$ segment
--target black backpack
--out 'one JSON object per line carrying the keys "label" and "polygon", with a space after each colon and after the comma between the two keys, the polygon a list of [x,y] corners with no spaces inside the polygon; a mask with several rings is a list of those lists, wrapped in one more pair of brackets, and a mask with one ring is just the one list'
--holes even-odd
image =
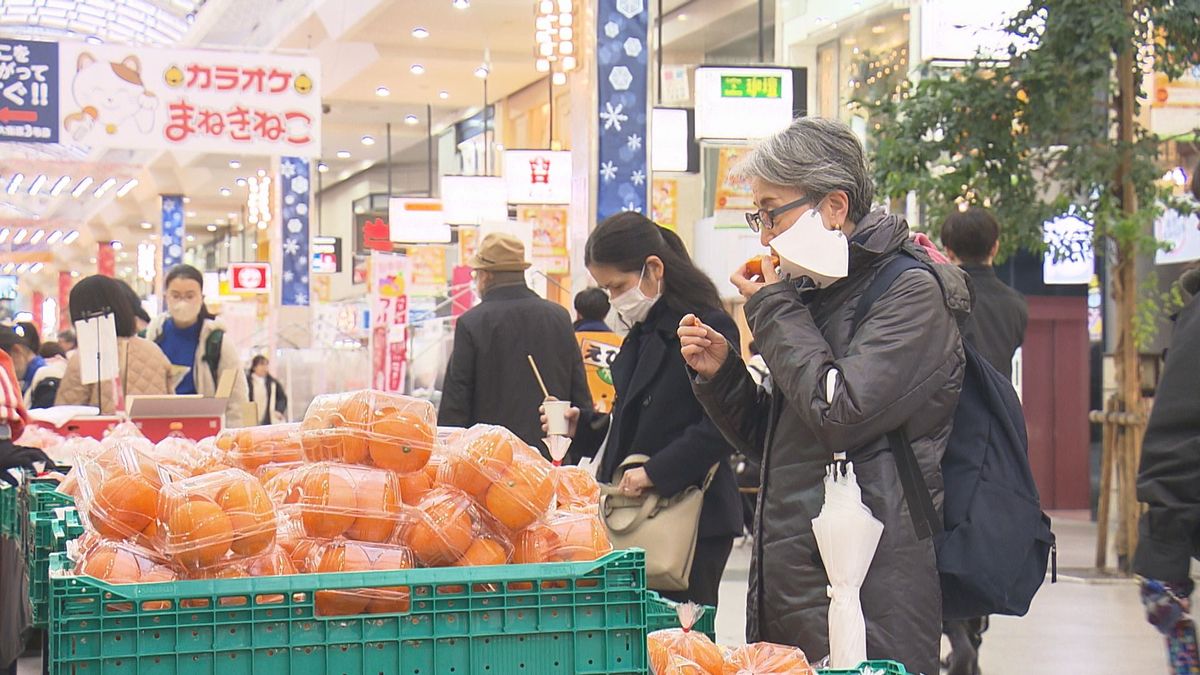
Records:
{"label": "black backpack", "polygon": [[[934,536],[943,600],[943,618],[949,620],[975,618],[992,614],[1023,616],[1045,578],[1050,556],[1056,558],[1055,539],[1050,527],[1050,519],[1042,512],[1038,492],[1029,462],[1027,432],[1021,404],[1011,383],[982,357],[969,342],[962,341],[966,357],[964,378],[951,432],[941,466],[944,482],[943,518],[939,518],[906,434],[901,428],[888,434],[889,446],[894,454],[905,497],[919,538]],[[903,272],[923,268],[942,284],[933,267],[903,251],[882,266],[860,300],[855,313],[853,326],[856,330],[871,306]]]}
{"label": "black backpack", "polygon": [[33,409],[48,408],[54,407],[58,390],[61,383],[61,378],[55,377],[45,377],[39,381],[30,394],[31,405],[28,408]]}

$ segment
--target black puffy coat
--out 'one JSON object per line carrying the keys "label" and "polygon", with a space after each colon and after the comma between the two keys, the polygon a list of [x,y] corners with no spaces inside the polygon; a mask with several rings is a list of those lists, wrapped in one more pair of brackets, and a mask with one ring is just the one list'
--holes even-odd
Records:
{"label": "black puffy coat", "polygon": [[[750,299],[745,308],[751,332],[772,373],[772,392],[756,388],[740,358],[733,353],[710,382],[694,381],[695,391],[715,422],[742,453],[762,457],[762,475],[747,612],[747,639],[795,644],[816,660],[828,654],[828,581],[811,526],[824,500],[823,477],[834,452],[850,453],[867,508],[886,526],[860,594],[867,627],[867,657],[901,660],[911,672],[937,673],[941,630],[941,599],[933,541],[917,539],[885,433],[904,426],[938,509],[943,495],[940,465],[961,386],[965,360],[958,324],[970,312],[970,288],[965,273],[948,265],[937,266],[946,293],[935,278],[920,270],[903,273],[874,305],[852,338],[852,320],[859,300],[878,268],[905,246],[925,260],[925,252],[908,243],[908,225],[900,218],[875,211],[858,224],[851,237],[849,276],[821,290],[801,290],[804,286],[788,280],[765,287]],[[825,392],[831,368],[837,371],[833,392]]]}

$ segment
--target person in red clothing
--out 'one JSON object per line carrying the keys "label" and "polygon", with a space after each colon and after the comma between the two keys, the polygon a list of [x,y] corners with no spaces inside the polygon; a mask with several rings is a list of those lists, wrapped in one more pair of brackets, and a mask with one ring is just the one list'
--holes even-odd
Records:
{"label": "person in red clothing", "polygon": [[7,470],[14,468],[24,468],[35,472],[34,462],[42,462],[50,464],[48,457],[39,449],[20,446],[15,443],[23,431],[28,418],[10,351],[23,340],[10,326],[0,326],[0,479],[16,487],[16,480]]}

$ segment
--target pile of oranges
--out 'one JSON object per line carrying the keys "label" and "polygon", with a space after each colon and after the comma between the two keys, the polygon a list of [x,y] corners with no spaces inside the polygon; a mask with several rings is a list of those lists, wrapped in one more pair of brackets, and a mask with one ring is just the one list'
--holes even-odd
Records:
{"label": "pile of oranges", "polygon": [[691,630],[705,609],[693,603],[686,603],[676,607],[682,628],[654,631],[648,635],[648,654],[652,675],[817,675],[802,650],[789,646],[763,642],[743,645],[730,649],[717,645],[704,634]]}
{"label": "pile of oranges", "polygon": [[[303,573],[338,573],[448,566],[473,566],[593,560],[613,551],[598,513],[599,487],[589,473],[574,467],[555,467],[505,428],[481,425],[467,430],[438,430],[433,405],[421,400],[375,391],[358,391],[315,398],[302,423],[228,430],[196,444],[178,436],[155,445],[125,430],[82,457],[68,480],[78,480],[80,512],[87,530],[76,557],[78,571],[114,583],[249,577]],[[410,607],[407,587],[320,590],[315,597],[316,613],[323,616],[402,612]]]}

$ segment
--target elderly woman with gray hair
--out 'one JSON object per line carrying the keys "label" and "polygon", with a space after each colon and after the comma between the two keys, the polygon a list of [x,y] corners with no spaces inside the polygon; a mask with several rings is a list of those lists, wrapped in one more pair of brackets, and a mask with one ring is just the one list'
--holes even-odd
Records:
{"label": "elderly woman with gray hair", "polygon": [[933,539],[920,537],[909,514],[896,463],[885,436],[903,428],[938,509],[942,506],[940,465],[964,373],[964,355],[957,323],[970,311],[970,294],[965,276],[949,266],[938,266],[939,280],[922,268],[902,273],[855,326],[856,308],[880,268],[899,254],[929,261],[925,250],[911,243],[905,219],[871,207],[874,191],[860,142],[846,125],[830,120],[803,117],[761,144],[735,171],[750,181],[757,210],[746,217],[765,247],[782,236],[778,246],[784,278],[768,263],[760,273],[744,265],[731,279],[747,300],[744,310],[756,343],[773,376],[771,392],[755,386],[739,355],[718,333],[689,315],[680,325],[681,351],[694,372],[693,386],[707,413],[737,449],[763,462],[748,604],[747,639],[794,644],[816,659],[828,654],[828,580],[811,526],[823,503],[825,469],[835,453],[846,453],[853,462],[866,506],[886,526],[860,596],[867,625],[867,657],[901,660],[911,672],[937,674],[942,617]]}

